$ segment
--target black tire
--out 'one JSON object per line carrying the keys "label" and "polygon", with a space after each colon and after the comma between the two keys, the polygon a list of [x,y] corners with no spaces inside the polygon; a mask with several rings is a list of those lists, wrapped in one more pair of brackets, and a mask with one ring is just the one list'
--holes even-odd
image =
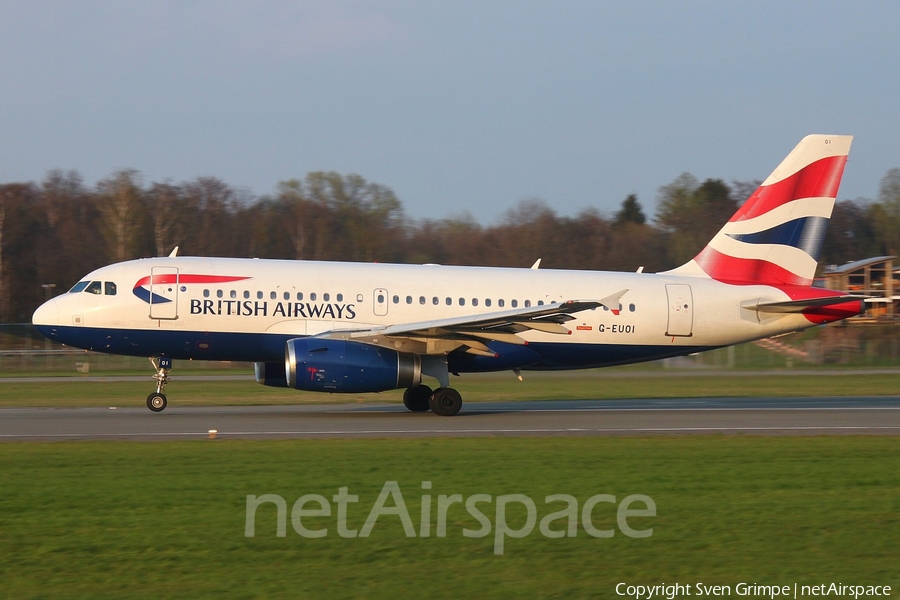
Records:
{"label": "black tire", "polygon": [[161,393],[154,392],[150,394],[147,398],[147,406],[151,411],[156,412],[160,412],[166,409],[167,403],[167,399],[165,395]]}
{"label": "black tire", "polygon": [[406,408],[413,412],[427,412],[430,408],[430,402],[433,392],[431,388],[425,385],[420,385],[406,389],[404,393],[403,398],[403,402]]}
{"label": "black tire", "polygon": [[453,388],[439,388],[433,392],[430,402],[430,406],[433,413],[442,416],[454,416],[460,411],[462,404],[462,399],[460,394]]}

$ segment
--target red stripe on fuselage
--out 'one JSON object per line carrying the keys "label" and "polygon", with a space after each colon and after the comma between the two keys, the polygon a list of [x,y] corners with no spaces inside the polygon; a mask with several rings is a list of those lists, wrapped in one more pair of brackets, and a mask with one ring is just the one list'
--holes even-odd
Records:
{"label": "red stripe on fuselage", "polygon": [[[209,284],[226,283],[250,279],[250,277],[220,276],[189,274],[162,274],[152,276],[152,285],[158,285],[176,283],[188,284],[203,283]],[[151,277],[147,276],[139,280],[134,287],[144,286],[151,283]]]}
{"label": "red stripe on fuselage", "polygon": [[765,186],[760,186],[734,215],[729,222],[740,221],[756,217],[794,200],[805,198],[825,197],[836,198],[847,156],[832,156],[812,163],[784,180]]}

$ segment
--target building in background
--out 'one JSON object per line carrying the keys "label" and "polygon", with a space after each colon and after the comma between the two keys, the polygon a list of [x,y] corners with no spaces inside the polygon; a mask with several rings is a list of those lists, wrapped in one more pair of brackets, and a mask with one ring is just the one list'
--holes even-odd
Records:
{"label": "building in background", "polygon": [[895,256],[879,256],[847,263],[839,266],[833,264],[826,267],[817,283],[825,288],[869,296],[866,313],[860,319],[888,320],[900,317],[900,267],[894,267]]}

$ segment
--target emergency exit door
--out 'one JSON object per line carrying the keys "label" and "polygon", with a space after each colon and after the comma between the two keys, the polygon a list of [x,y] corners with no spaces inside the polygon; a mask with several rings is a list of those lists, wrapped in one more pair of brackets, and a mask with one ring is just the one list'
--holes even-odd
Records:
{"label": "emergency exit door", "polygon": [[686,284],[667,284],[666,289],[668,304],[668,322],[666,336],[673,336],[690,337],[692,334],[693,312],[692,292],[690,286]]}
{"label": "emergency exit door", "polygon": [[173,320],[178,318],[177,310],[179,287],[178,269],[174,267],[153,267],[151,271],[150,294],[150,319]]}

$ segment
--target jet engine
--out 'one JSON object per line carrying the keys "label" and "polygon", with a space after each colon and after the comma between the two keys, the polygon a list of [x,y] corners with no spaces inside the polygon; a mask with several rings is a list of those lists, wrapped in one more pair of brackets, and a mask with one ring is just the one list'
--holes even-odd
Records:
{"label": "jet engine", "polygon": [[350,341],[312,338],[295,338],[286,343],[285,373],[287,386],[298,390],[344,393],[378,392],[393,389],[414,387],[421,382],[421,358],[417,355]]}
{"label": "jet engine", "polygon": [[256,362],[254,365],[256,381],[263,385],[273,387],[288,387],[286,376],[285,366],[283,362]]}

